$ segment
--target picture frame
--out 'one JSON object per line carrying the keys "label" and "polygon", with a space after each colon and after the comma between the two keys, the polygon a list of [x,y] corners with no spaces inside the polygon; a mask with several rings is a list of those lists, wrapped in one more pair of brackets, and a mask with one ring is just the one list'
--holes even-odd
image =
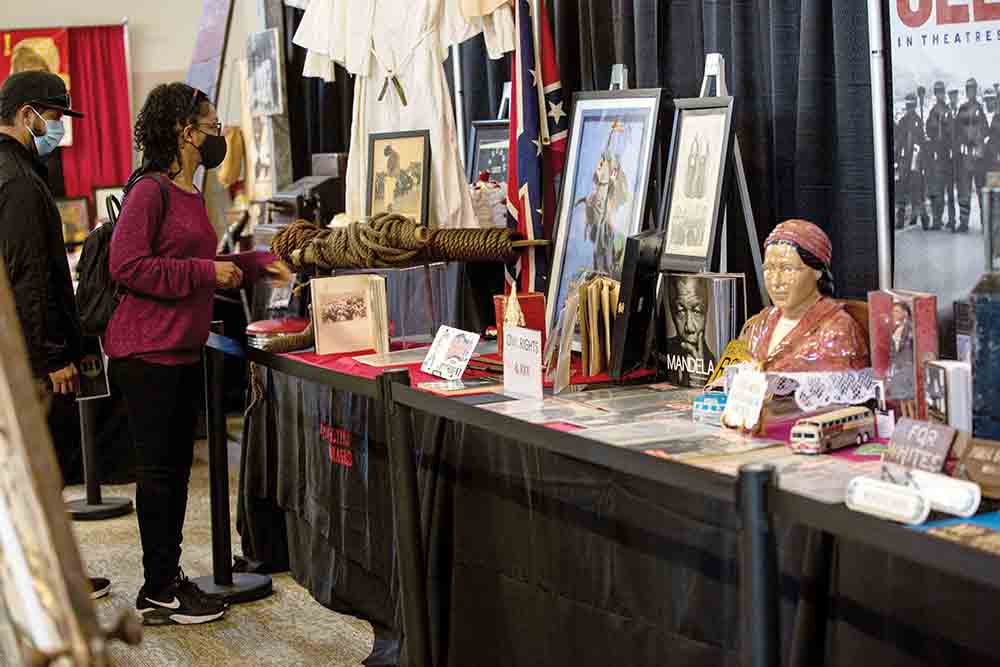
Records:
{"label": "picture frame", "polygon": [[279,33],[277,27],[249,34],[247,38],[247,51],[250,94],[250,113],[254,117],[280,115],[285,113],[283,71]]}
{"label": "picture frame", "polygon": [[470,129],[470,135],[468,145],[468,155],[466,163],[469,183],[475,183],[483,171],[489,171],[491,181],[505,184],[507,180],[509,162],[510,120],[490,120],[474,121]]}
{"label": "picture frame", "polygon": [[66,246],[75,246],[83,243],[90,231],[89,203],[86,197],[78,197],[76,198],[61,198],[56,201],[62,223],[64,242]]}
{"label": "picture frame", "polygon": [[107,197],[111,195],[116,196],[120,204],[124,201],[124,185],[110,185],[106,186],[94,187],[93,194],[96,214],[95,219],[95,226],[110,221],[110,215],[108,214],[106,202]]}
{"label": "picture frame", "polygon": [[660,270],[685,271],[711,271],[716,260],[722,228],[721,222],[731,175],[731,155],[734,131],[733,120],[734,97],[711,97],[707,98],[682,98],[674,100],[675,113],[667,169],[659,212],[658,227],[665,233],[660,261]]}
{"label": "picture frame", "polygon": [[367,178],[366,215],[371,216],[390,211],[402,214],[412,218],[420,225],[429,227],[430,170],[431,150],[429,129],[369,134]]}
{"label": "picture frame", "polygon": [[636,89],[628,90],[575,93],[570,123],[567,156],[561,186],[560,203],[555,224],[553,261],[547,295],[546,328],[552,329],[573,286],[587,275],[595,272],[605,274],[616,280],[621,280],[627,238],[641,232],[647,211],[650,177],[655,153],[661,98],[661,89]]}

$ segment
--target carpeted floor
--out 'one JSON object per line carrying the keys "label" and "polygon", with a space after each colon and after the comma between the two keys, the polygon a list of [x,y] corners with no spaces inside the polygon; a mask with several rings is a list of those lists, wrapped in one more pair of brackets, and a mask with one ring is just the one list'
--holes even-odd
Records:
{"label": "carpeted floor", "polygon": [[[275,594],[263,601],[231,607],[222,621],[198,626],[145,627],[143,643],[136,648],[117,645],[113,650],[114,664],[120,666],[210,667],[215,666],[337,666],[358,665],[370,652],[374,639],[370,625],[358,619],[338,614],[321,606],[288,575],[274,576]],[[112,595],[94,602],[103,624],[108,625],[124,608],[134,608],[136,594],[141,584],[141,554],[136,517],[132,514],[122,518],[97,522],[77,522],[73,524],[85,564],[92,576],[104,576],[112,580]],[[182,566],[189,577],[210,575],[211,568],[209,493],[205,443],[198,443],[185,527]],[[104,495],[134,497],[134,486],[104,487]],[[83,487],[68,487],[65,498],[78,498],[84,495]],[[231,513],[234,520],[236,477],[233,473],[231,480]],[[234,550],[238,551],[238,537],[233,527]]]}

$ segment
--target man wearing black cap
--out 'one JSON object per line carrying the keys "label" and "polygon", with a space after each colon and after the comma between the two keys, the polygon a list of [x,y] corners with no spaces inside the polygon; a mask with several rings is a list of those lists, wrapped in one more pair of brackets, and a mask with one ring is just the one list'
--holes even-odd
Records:
{"label": "man wearing black cap", "polygon": [[917,224],[918,218],[927,216],[923,209],[924,205],[920,170],[922,161],[920,156],[924,141],[923,123],[916,111],[917,100],[915,94],[910,94],[905,97],[906,112],[897,124],[894,135],[895,140],[896,182],[896,229],[903,229],[906,223],[906,209],[909,204],[911,224]]}
{"label": "man wearing black cap", "polygon": [[[64,243],[60,214],[47,183],[47,170],[41,160],[58,146],[64,134],[63,115],[82,117],[80,113],[73,111],[65,84],[58,75],[40,71],[11,74],[0,89],[0,253],[13,293],[17,315],[26,341],[32,372],[45,389],[66,398],[77,391],[79,382],[76,362],[80,360],[81,330]],[[96,598],[109,592],[110,584],[106,579],[93,579]],[[58,432],[52,435],[58,441]]]}
{"label": "man wearing black cap", "polygon": [[967,232],[971,213],[971,200],[974,191],[980,204],[980,216],[982,210],[979,192],[984,184],[985,170],[985,143],[988,132],[986,114],[977,97],[978,87],[976,79],[971,78],[966,81],[967,101],[961,105],[957,114],[956,123],[958,139],[957,174],[959,213],[959,226],[953,231],[960,232]]}
{"label": "man wearing black cap", "polygon": [[928,173],[927,177],[932,216],[932,230],[941,230],[946,198],[954,204],[953,161],[952,151],[954,132],[954,116],[945,99],[945,84],[941,81],[936,81],[933,88],[936,102],[929,112],[926,123]]}

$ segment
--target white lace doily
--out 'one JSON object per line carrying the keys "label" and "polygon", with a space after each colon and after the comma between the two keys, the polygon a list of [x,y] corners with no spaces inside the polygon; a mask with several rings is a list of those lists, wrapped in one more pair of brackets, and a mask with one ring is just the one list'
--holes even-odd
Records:
{"label": "white lace doily", "polygon": [[[856,371],[830,372],[767,373],[770,391],[776,396],[785,397],[793,394],[797,405],[802,411],[815,411],[831,405],[857,405],[876,398],[876,380],[872,369],[867,368]],[[735,365],[726,369],[725,384],[727,392],[735,375],[743,365]]]}

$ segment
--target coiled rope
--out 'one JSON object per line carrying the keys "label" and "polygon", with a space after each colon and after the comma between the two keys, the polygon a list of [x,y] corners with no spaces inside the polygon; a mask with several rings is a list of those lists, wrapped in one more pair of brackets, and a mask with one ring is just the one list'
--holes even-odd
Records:
{"label": "coiled rope", "polygon": [[429,262],[450,261],[482,261],[505,262],[513,260],[521,248],[547,245],[547,241],[519,241],[515,231],[506,228],[470,229],[428,229],[417,224],[414,220],[398,214],[382,213],[365,222],[354,222],[346,227],[329,229],[303,220],[296,221],[276,234],[272,241],[272,252],[299,272],[314,268],[324,270],[358,268],[396,268]]}

